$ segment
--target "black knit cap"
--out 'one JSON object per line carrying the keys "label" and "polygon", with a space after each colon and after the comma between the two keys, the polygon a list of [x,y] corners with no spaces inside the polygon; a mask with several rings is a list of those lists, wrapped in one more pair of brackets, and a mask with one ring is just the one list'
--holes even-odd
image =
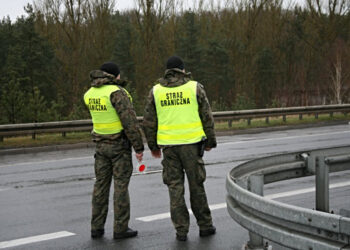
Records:
{"label": "black knit cap", "polygon": [[100,68],[100,70],[104,71],[105,72],[113,75],[117,77],[120,73],[120,71],[118,67],[115,63],[111,62],[107,62],[103,64]]}
{"label": "black knit cap", "polygon": [[167,60],[166,67],[168,69],[177,68],[183,70],[184,68],[184,63],[182,59],[180,57],[176,56],[172,56]]}

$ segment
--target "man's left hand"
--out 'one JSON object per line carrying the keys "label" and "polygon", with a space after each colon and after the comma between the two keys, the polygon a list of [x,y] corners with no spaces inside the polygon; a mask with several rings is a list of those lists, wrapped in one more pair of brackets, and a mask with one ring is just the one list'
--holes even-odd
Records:
{"label": "man's left hand", "polygon": [[151,151],[152,156],[155,158],[161,158],[161,150],[159,149],[160,150],[155,150]]}

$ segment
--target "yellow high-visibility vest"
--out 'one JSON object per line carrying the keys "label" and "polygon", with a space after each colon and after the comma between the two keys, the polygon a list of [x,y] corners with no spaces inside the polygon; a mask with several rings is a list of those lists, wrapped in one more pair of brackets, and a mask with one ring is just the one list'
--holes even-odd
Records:
{"label": "yellow high-visibility vest", "polygon": [[157,143],[159,145],[174,145],[191,144],[199,142],[205,135],[198,111],[197,90],[197,82],[193,81],[190,81],[185,84],[177,87],[165,87],[159,84],[155,85],[153,88],[153,92],[158,120]]}
{"label": "yellow high-visibility vest", "polygon": [[[95,133],[104,135],[109,134],[113,134],[120,133],[123,129],[120,119],[117,113],[110,100],[110,94],[121,89],[115,85],[104,85],[100,87],[92,87],[85,93],[84,97],[84,101],[88,108],[90,112],[92,118],[93,126],[93,130]],[[132,100],[130,94],[124,89],[131,100]]]}

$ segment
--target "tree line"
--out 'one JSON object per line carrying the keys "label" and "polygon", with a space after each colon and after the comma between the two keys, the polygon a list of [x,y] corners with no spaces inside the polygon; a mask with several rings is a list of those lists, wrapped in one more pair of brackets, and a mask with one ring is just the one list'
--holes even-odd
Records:
{"label": "tree line", "polygon": [[218,5],[213,2],[200,1],[190,9],[184,8],[181,0],[137,0],[133,9],[122,11],[114,11],[116,3],[112,0],[40,0],[24,7],[27,14],[14,21],[5,16],[0,23],[0,124],[15,123],[53,121],[90,118],[82,99],[83,93],[90,87],[89,72],[99,67],[103,62],[114,61],[120,66],[122,78],[126,78],[130,83],[127,88],[131,92],[138,115],[142,115],[145,99],[156,80],[164,74],[166,58],[175,54],[183,58],[186,70],[192,73],[193,78],[204,85],[213,110],[229,110],[342,103],[348,102],[350,97],[350,0],[305,0],[305,7],[289,5],[283,0],[227,0]]}

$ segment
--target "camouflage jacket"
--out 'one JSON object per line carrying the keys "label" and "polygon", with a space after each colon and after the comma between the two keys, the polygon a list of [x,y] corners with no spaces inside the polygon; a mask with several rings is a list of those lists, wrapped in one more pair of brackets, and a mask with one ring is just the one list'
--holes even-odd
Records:
{"label": "camouflage jacket", "polygon": [[[206,135],[207,136],[206,147],[213,148],[217,146],[215,133],[214,128],[214,122],[210,105],[207,98],[203,85],[198,83],[197,94],[197,99],[199,107],[198,110],[200,118],[202,122],[203,128]],[[157,125],[158,127],[156,110],[153,93],[153,87],[148,96],[146,105],[144,111],[144,118],[143,125],[145,134],[150,150],[156,150],[160,148],[157,144]],[[191,73],[184,73],[183,71],[176,69],[170,69],[165,71],[165,74],[163,78],[158,79],[156,83],[160,83],[162,86],[169,87],[176,87],[184,84],[191,80]]]}
{"label": "camouflage jacket", "polygon": [[127,86],[127,82],[123,80],[118,80],[112,75],[107,73],[100,70],[95,70],[90,72],[91,87],[99,87],[105,85],[117,85],[121,89],[110,94],[110,100],[116,111],[119,117],[123,127],[123,131],[120,133],[109,135],[102,135],[92,132],[93,140],[95,142],[107,142],[112,143],[117,142],[121,137],[126,136],[137,153],[143,152],[144,148],[140,126],[137,120],[135,111],[133,105],[123,87]]}

